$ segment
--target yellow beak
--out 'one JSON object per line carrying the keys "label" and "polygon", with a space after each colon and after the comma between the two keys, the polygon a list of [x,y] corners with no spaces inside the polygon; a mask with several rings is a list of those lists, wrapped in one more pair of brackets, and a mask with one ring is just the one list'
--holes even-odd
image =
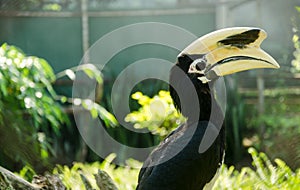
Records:
{"label": "yellow beak", "polygon": [[179,56],[183,54],[190,55],[201,55],[200,58],[195,60],[190,66],[189,73],[200,73],[205,76],[198,78],[204,82],[209,81],[219,76],[223,76],[242,71],[261,68],[272,68],[276,69],[280,68],[279,64],[267,53],[260,48],[261,43],[267,36],[266,32],[259,28],[241,27],[234,27],[220,30],[210,33],[198,39],[191,44],[180,53]]}

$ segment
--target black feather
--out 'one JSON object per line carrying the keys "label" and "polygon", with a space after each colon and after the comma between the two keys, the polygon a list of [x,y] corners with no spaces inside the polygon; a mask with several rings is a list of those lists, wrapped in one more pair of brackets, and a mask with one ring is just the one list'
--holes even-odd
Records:
{"label": "black feather", "polygon": [[[174,131],[163,141],[152,152],[144,163],[139,175],[137,190],[181,190],[185,189],[192,190],[200,190],[211,180],[222,163],[225,145],[225,129],[222,127],[218,136],[211,146],[203,153],[199,153],[199,146],[207,128],[210,127],[209,122],[211,112],[212,100],[213,95],[211,93],[208,84],[203,84],[198,78],[200,74],[189,74],[188,69],[195,56],[182,55],[178,59],[178,63],[170,70],[170,92],[175,105],[188,119],[186,123],[181,125]],[[195,110],[188,109],[191,107],[189,93],[190,88],[196,88],[200,110],[200,114],[198,118],[193,118]],[[181,69],[186,75],[178,77]],[[192,81],[192,87],[187,84],[188,80]],[[180,101],[178,94],[184,94]],[[222,113],[220,108],[214,111]]]}

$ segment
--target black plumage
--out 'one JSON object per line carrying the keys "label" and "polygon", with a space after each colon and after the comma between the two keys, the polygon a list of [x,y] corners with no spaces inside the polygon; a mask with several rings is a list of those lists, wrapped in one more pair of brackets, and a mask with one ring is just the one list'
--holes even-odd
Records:
{"label": "black plumage", "polygon": [[[214,82],[206,83],[202,83],[198,78],[202,74],[194,73],[187,73],[192,62],[202,55],[181,55],[178,59],[177,64],[170,70],[170,93],[176,108],[182,112],[182,114],[188,118],[186,122],[180,126],[174,131],[152,151],[142,168],[139,175],[137,190],[201,190],[207,183],[211,181],[218,169],[222,163],[225,146],[225,129],[223,125],[217,137],[209,148],[204,153],[199,153],[199,147],[207,127],[211,127],[208,122],[210,119],[214,97],[213,92],[209,89]],[[194,112],[198,110],[191,109],[195,104],[190,97],[190,93],[191,88],[196,89],[200,114]],[[218,115],[222,118],[223,114],[218,104],[214,110],[214,115]],[[184,76],[180,75],[183,70]],[[188,83],[189,79],[192,83]],[[178,94],[181,94],[180,99]],[[215,123],[217,126],[219,123]]]}
{"label": "black plumage", "polygon": [[219,30],[201,37],[193,42],[180,53],[177,64],[170,70],[170,93],[176,107],[187,119],[186,123],[182,124],[154,149],[145,162],[140,172],[139,176],[137,190],[199,190],[204,188],[213,178],[222,163],[225,146],[225,128],[223,125],[224,114],[222,111],[225,102],[222,102],[221,92],[223,87],[219,85],[217,78],[243,71],[262,68],[271,68],[276,69],[280,68],[279,64],[268,54],[260,48],[260,44],[267,37],[267,33],[261,29],[257,28],[243,27],[234,27]]}

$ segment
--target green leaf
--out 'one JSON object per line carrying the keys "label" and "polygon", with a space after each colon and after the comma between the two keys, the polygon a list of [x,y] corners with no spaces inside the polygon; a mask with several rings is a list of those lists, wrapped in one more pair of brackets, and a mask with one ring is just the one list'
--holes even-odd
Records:
{"label": "green leaf", "polygon": [[38,63],[40,64],[43,71],[44,71],[45,75],[50,82],[54,82],[56,79],[55,75],[52,68],[51,67],[46,60],[42,59],[38,59]]}
{"label": "green leaf", "polygon": [[41,156],[44,160],[45,159],[49,157],[48,153],[45,149],[41,149]]}
{"label": "green leaf", "polygon": [[100,85],[101,83],[102,85],[103,81],[101,73],[95,65],[91,64],[82,64],[84,65],[80,65],[79,69],[84,71],[84,72],[88,77],[92,79],[96,79],[96,80]]}
{"label": "green leaf", "polygon": [[5,80],[1,72],[0,73],[0,82],[1,80],[0,84],[0,88],[3,95],[3,96],[7,96],[8,95],[7,88],[7,83],[6,78]]}
{"label": "green leaf", "polygon": [[118,124],[118,122],[116,118],[109,112],[104,108],[98,104],[95,104],[96,107],[99,113],[100,118],[106,123],[106,126],[116,127]]}
{"label": "green leaf", "polygon": [[96,108],[94,106],[90,111],[90,112],[92,116],[93,119],[94,117],[94,119],[98,117],[98,112]]}
{"label": "green leaf", "polygon": [[23,178],[28,181],[32,181],[34,175],[36,175],[36,173],[32,168],[31,166],[27,165],[23,167],[19,173],[19,175]]}

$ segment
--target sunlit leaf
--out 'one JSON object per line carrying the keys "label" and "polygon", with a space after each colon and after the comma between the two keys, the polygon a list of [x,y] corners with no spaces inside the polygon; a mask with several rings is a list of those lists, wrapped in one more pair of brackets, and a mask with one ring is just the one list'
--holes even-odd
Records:
{"label": "sunlit leaf", "polygon": [[49,156],[47,151],[43,149],[41,151],[41,157],[44,159],[48,158]]}
{"label": "sunlit leaf", "polygon": [[96,108],[94,107],[91,109],[90,110],[91,115],[93,118],[97,118],[98,116],[98,112]]}
{"label": "sunlit leaf", "polygon": [[36,175],[36,173],[32,168],[31,166],[27,165],[23,167],[19,173],[20,176],[28,181],[32,181],[34,175]]}
{"label": "sunlit leaf", "polygon": [[178,113],[173,104],[172,98],[170,97],[170,93],[162,90],[155,97],[151,98],[145,95],[141,92],[136,92],[131,95],[132,99],[137,100],[141,107],[139,110],[130,113],[123,119],[127,122],[133,123],[134,127],[139,129],[146,128],[151,131],[152,134],[160,136],[162,140],[166,136],[173,130],[186,120],[180,113]]}
{"label": "sunlit leaf", "polygon": [[55,81],[56,78],[52,68],[51,67],[46,61],[47,60],[41,59],[38,60],[38,61],[46,75],[46,76],[49,80],[51,82]]}
{"label": "sunlit leaf", "polygon": [[117,120],[113,115],[104,108],[102,106],[95,104],[97,105],[95,105],[99,113],[100,118],[105,122],[107,126],[109,126],[114,127],[118,125],[118,121]]}

